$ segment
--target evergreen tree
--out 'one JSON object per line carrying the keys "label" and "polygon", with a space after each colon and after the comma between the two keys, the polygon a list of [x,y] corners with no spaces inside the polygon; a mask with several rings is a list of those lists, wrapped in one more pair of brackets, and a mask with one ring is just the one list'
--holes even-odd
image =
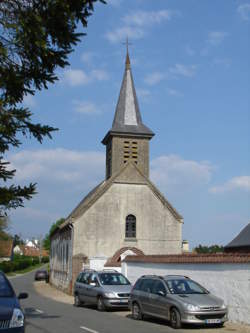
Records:
{"label": "evergreen tree", "polygon": [[23,205],[25,199],[29,200],[36,192],[36,184],[32,183],[26,186],[22,186],[10,183],[14,176],[16,170],[11,169],[9,163],[4,157],[11,148],[20,146],[23,137],[32,137],[42,143],[45,137],[51,138],[52,133],[57,129],[47,125],[32,122],[32,114],[29,109],[22,106],[23,98],[28,94],[34,95],[36,90],[47,89],[49,83],[53,84],[58,78],[55,72],[57,68],[63,68],[68,65],[68,55],[73,51],[73,47],[77,44],[85,33],[77,32],[79,27],[87,27],[88,18],[93,12],[95,2],[106,2],[102,0],[2,0],[0,4],[0,182],[0,216],[4,216],[8,209],[15,208]]}

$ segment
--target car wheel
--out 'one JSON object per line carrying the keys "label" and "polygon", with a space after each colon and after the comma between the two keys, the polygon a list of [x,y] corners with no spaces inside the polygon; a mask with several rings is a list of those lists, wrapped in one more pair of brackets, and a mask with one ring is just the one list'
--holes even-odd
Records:
{"label": "car wheel", "polygon": [[132,315],[133,319],[137,320],[141,320],[143,319],[143,315],[141,311],[141,309],[138,303],[136,302],[132,304]]}
{"label": "car wheel", "polygon": [[181,327],[181,317],[179,311],[175,308],[173,308],[170,313],[170,321],[171,327],[175,328],[176,329],[182,328]]}
{"label": "car wheel", "polygon": [[74,306],[78,307],[81,306],[81,302],[78,295],[76,293],[74,296]]}
{"label": "car wheel", "polygon": [[98,311],[104,311],[106,309],[105,306],[103,299],[102,295],[101,297],[100,295],[97,300],[97,307]]}

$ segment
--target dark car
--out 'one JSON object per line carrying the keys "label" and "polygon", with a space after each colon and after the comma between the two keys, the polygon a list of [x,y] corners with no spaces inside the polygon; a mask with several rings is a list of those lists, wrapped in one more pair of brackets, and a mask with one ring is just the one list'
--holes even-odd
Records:
{"label": "dark car", "polygon": [[144,314],[169,320],[172,327],[175,328],[180,328],[182,324],[217,325],[222,326],[229,319],[227,318],[228,310],[223,300],[213,295],[198,283],[187,277],[178,275],[160,276],[143,276],[137,280],[131,293],[130,302],[130,307],[132,311],[132,317],[135,319],[142,319]]}
{"label": "dark car", "polygon": [[20,299],[24,299],[28,297],[28,293],[20,293],[17,298],[16,295],[9,281],[3,272],[0,272],[0,331],[4,333],[5,332],[25,333],[25,317],[23,312],[20,306],[19,301]]}
{"label": "dark car", "polygon": [[131,288],[131,284],[124,275],[114,270],[109,270],[97,271],[88,269],[80,273],[75,283],[74,288],[74,302],[75,306],[79,306],[84,303],[94,304],[97,305],[98,310],[102,311],[109,308],[128,308],[128,301],[130,294]]}
{"label": "dark car", "polygon": [[35,277],[33,278],[37,281],[43,280],[47,281],[48,279],[48,271],[46,270],[39,270],[35,272]]}

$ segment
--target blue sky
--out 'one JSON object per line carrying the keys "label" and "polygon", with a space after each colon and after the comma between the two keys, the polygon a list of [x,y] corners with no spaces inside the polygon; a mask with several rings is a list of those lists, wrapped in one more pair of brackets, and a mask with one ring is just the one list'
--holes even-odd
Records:
{"label": "blue sky", "polygon": [[8,157],[17,170],[16,181],[22,183],[37,182],[38,194],[24,207],[11,212],[11,232],[20,233],[24,237],[37,237],[46,233],[53,222],[62,217],[66,217],[79,202],[105,176],[105,147],[100,143],[112,123],[124,70],[125,50],[123,43],[127,36],[131,42],[130,53],[133,74],[143,122],[156,133],[150,144],[151,179],[171,203],[184,216],[183,239],[188,239],[192,247],[201,244],[226,244],[250,221],[250,123],[249,114],[250,60],[249,43],[250,1],[244,0],[201,1],[197,0],[110,0],[107,5],[98,4],[86,30],[87,34],[70,57],[70,67],[58,71],[60,80],[47,90],[26,97],[24,102],[34,113],[34,120],[57,127],[61,130],[53,135],[53,140],[45,140],[43,146],[33,140],[26,140],[20,149],[11,151]]}

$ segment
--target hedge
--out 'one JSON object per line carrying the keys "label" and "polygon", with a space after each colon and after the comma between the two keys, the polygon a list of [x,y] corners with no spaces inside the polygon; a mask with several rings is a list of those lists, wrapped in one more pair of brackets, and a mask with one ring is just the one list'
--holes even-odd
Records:
{"label": "hedge", "polygon": [[[28,257],[18,256],[14,256],[14,259],[11,261],[5,261],[0,263],[0,270],[6,273],[12,272],[25,269],[25,268],[36,265],[39,263],[39,258],[37,257]],[[43,263],[45,263],[49,261],[49,258],[47,257],[43,257],[41,261]]]}

